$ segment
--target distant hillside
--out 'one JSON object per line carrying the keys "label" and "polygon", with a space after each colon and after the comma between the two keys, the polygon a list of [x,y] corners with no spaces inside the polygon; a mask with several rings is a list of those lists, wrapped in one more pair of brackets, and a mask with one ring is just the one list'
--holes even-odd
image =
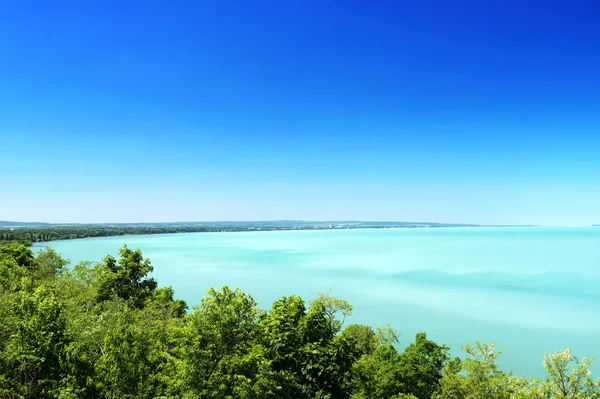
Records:
{"label": "distant hillside", "polygon": [[53,225],[51,223],[37,222],[24,222],[4,221],[0,221],[0,227],[36,227],[45,226],[49,226]]}

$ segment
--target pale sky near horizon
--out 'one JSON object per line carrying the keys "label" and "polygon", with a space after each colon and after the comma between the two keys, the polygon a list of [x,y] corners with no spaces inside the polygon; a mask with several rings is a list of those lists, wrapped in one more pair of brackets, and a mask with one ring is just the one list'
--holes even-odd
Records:
{"label": "pale sky near horizon", "polygon": [[390,2],[334,1],[180,2],[157,1],[129,2],[110,0],[93,4],[77,1],[60,2],[60,6],[43,1],[9,2],[0,7],[0,220],[60,222],[136,222],[299,219],[306,220],[375,220],[494,224],[586,225],[600,222],[600,5],[593,1],[400,1]]}

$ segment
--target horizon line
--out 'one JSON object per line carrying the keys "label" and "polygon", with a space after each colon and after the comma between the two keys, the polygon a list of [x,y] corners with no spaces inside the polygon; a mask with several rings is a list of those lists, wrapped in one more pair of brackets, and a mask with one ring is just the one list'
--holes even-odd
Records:
{"label": "horizon line", "polygon": [[412,224],[449,225],[479,227],[595,227],[600,225],[596,223],[582,224],[519,224],[502,224],[494,223],[490,224],[480,223],[456,222],[435,222],[413,221],[385,220],[336,219],[326,220],[292,219],[256,219],[254,220],[194,220],[172,221],[139,221],[117,222],[61,222],[27,221],[1,220],[2,225],[0,227],[9,227],[9,223],[22,224],[66,225],[117,225],[140,224],[152,224],[156,225],[167,224],[198,223],[198,224],[215,223],[278,223],[276,222],[297,223],[387,223]]}

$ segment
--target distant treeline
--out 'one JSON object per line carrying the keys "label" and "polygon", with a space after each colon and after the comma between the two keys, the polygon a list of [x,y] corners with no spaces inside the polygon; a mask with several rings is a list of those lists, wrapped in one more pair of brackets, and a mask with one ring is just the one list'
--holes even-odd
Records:
{"label": "distant treeline", "polygon": [[253,231],[308,230],[338,229],[377,228],[407,228],[430,227],[459,227],[468,225],[451,225],[432,223],[374,222],[316,222],[272,221],[270,222],[256,222],[172,223],[163,223],[151,224],[147,223],[110,225],[101,224],[79,225],[50,225],[11,227],[0,227],[0,243],[14,242],[29,246],[33,243],[60,240],[96,237],[181,233],[204,232],[230,232]]}
{"label": "distant treeline", "polygon": [[51,227],[34,227],[0,228],[0,242],[15,242],[27,245],[37,242],[94,237],[100,237],[130,235],[144,235],[157,234],[180,233],[203,232],[232,231],[247,231],[247,228],[235,227],[217,227],[195,226],[167,227],[125,227],[71,226],[53,226]]}
{"label": "distant treeline", "polygon": [[189,312],[185,302],[176,299],[171,287],[160,287],[151,274],[153,267],[138,249],[121,248],[118,258],[107,256],[100,264],[82,263],[72,267],[49,247],[35,254],[24,245],[0,245],[0,398],[13,399],[193,399],[586,399],[600,398],[600,384],[589,375],[590,359],[577,359],[567,350],[545,355],[544,360],[547,376],[544,380],[522,378],[501,370],[496,361],[500,353],[490,344],[467,345],[465,360],[452,357],[447,346],[436,343],[420,332],[402,351],[398,349],[398,333],[391,328],[375,329],[366,325],[344,325],[345,318],[351,314],[352,306],[344,300],[321,294],[310,303],[295,295],[277,299],[269,309],[259,307],[250,294],[228,288],[211,289],[199,305]]}

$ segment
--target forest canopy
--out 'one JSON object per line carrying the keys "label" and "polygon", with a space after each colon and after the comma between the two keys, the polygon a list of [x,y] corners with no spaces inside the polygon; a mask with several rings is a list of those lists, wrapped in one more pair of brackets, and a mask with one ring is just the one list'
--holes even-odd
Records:
{"label": "forest canopy", "polygon": [[452,357],[448,346],[431,341],[425,333],[420,333],[402,350],[398,349],[399,333],[390,327],[376,329],[365,325],[345,325],[345,318],[352,313],[352,306],[342,299],[323,294],[308,303],[296,295],[279,298],[269,309],[262,309],[251,296],[239,290],[225,287],[209,290],[198,306],[191,307],[177,299],[172,287],[161,287],[152,276],[153,267],[140,251],[122,247],[117,258],[108,255],[99,263],[82,262],[72,267],[52,249],[44,249],[35,254],[27,246],[14,243],[0,246],[0,398],[272,398],[387,399],[586,398],[600,398],[600,383],[593,379],[589,370],[591,359],[577,359],[568,349],[545,355],[546,379],[516,377],[496,366],[501,353],[493,344],[479,343],[464,346],[464,359]]}

